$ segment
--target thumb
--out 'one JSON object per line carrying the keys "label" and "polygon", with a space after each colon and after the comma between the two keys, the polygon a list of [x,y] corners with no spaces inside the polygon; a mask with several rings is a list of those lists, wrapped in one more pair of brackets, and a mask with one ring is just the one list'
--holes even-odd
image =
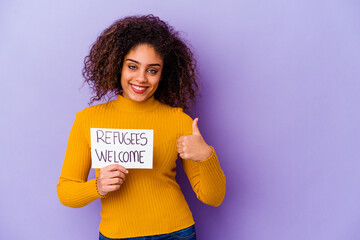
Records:
{"label": "thumb", "polygon": [[197,125],[198,121],[198,118],[195,118],[192,124],[193,131],[193,135],[198,135],[202,136],[201,135],[200,131]]}

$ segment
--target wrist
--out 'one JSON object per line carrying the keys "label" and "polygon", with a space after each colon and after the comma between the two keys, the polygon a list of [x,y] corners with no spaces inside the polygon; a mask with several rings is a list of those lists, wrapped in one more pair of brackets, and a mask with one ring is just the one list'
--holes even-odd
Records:
{"label": "wrist", "polygon": [[197,160],[200,161],[204,161],[208,159],[211,155],[213,150],[214,149],[210,148],[212,147],[206,144],[206,147],[204,147],[204,150],[201,158]]}
{"label": "wrist", "polygon": [[104,193],[103,191],[99,190],[98,185],[98,179],[96,179],[96,190],[98,194],[99,194],[101,198],[106,197],[108,193]]}
{"label": "wrist", "polygon": [[213,150],[209,145],[207,145],[207,149],[206,158],[204,160],[208,159],[211,155]]}

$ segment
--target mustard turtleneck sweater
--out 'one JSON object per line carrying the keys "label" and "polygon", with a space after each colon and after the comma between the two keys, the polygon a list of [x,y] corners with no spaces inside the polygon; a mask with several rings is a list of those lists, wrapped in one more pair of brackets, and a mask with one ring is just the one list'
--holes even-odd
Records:
{"label": "mustard turtleneck sweater", "polygon": [[[194,221],[190,210],[178,184],[175,179],[176,160],[178,156],[176,146],[178,137],[192,134],[192,119],[179,108],[170,107],[157,101],[153,97],[144,102],[138,103],[118,95],[117,99],[103,104],[89,107],[77,113],[75,121],[71,130],[61,174],[57,188],[57,192],[61,203],[67,206],[76,208],[85,206],[96,199],[101,198],[102,209],[99,230],[105,236],[111,238],[123,238],[170,233],[193,225]],[[117,191],[111,192],[104,197],[97,192],[96,179],[87,180],[91,165],[90,128],[135,129],[154,129],[153,169],[130,169],[125,181]],[[225,177],[219,163],[214,149],[209,158],[199,162],[188,160],[182,160],[183,167],[197,196],[202,202],[214,206],[219,206],[224,197],[226,189]],[[95,169],[96,178],[99,173],[99,169]]]}

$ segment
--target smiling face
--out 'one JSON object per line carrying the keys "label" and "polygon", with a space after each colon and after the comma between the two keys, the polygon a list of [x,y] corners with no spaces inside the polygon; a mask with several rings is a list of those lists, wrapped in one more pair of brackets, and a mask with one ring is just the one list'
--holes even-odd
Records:
{"label": "smiling face", "polygon": [[152,46],[147,44],[141,44],[131,49],[125,56],[122,67],[121,76],[121,85],[123,89],[123,97],[138,102],[142,102],[148,99],[153,96],[159,84],[163,67],[163,61],[162,57],[158,54]]}

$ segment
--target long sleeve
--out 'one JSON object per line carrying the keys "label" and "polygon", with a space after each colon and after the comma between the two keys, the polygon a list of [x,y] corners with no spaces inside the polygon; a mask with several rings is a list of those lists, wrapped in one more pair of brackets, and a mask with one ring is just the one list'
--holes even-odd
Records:
{"label": "long sleeve", "polygon": [[191,185],[199,200],[206,204],[217,207],[221,204],[225,196],[226,190],[226,181],[225,176],[221,168],[216,154],[214,149],[212,147],[212,152],[211,156],[207,159],[202,161],[197,162],[190,160],[182,160],[184,170],[188,177]]}
{"label": "long sleeve", "polygon": [[91,165],[91,158],[89,138],[90,138],[89,133],[85,132],[84,120],[79,112],[77,116],[71,130],[61,174],[59,180],[57,187],[57,191],[60,202],[66,206],[75,208],[84,206],[102,196],[97,192],[96,185],[96,180],[94,179],[87,181],[88,176]]}
{"label": "long sleeve", "polygon": [[[223,171],[222,170],[215,151],[212,146],[212,151],[211,155],[205,160],[196,162],[196,161],[182,159],[182,163],[185,173],[186,173],[191,185],[199,200],[206,204],[217,207],[221,204],[225,196],[226,190],[226,179]],[[181,127],[183,130],[183,135],[187,135],[192,134],[192,120],[187,114],[182,114],[183,118],[181,121]]]}

